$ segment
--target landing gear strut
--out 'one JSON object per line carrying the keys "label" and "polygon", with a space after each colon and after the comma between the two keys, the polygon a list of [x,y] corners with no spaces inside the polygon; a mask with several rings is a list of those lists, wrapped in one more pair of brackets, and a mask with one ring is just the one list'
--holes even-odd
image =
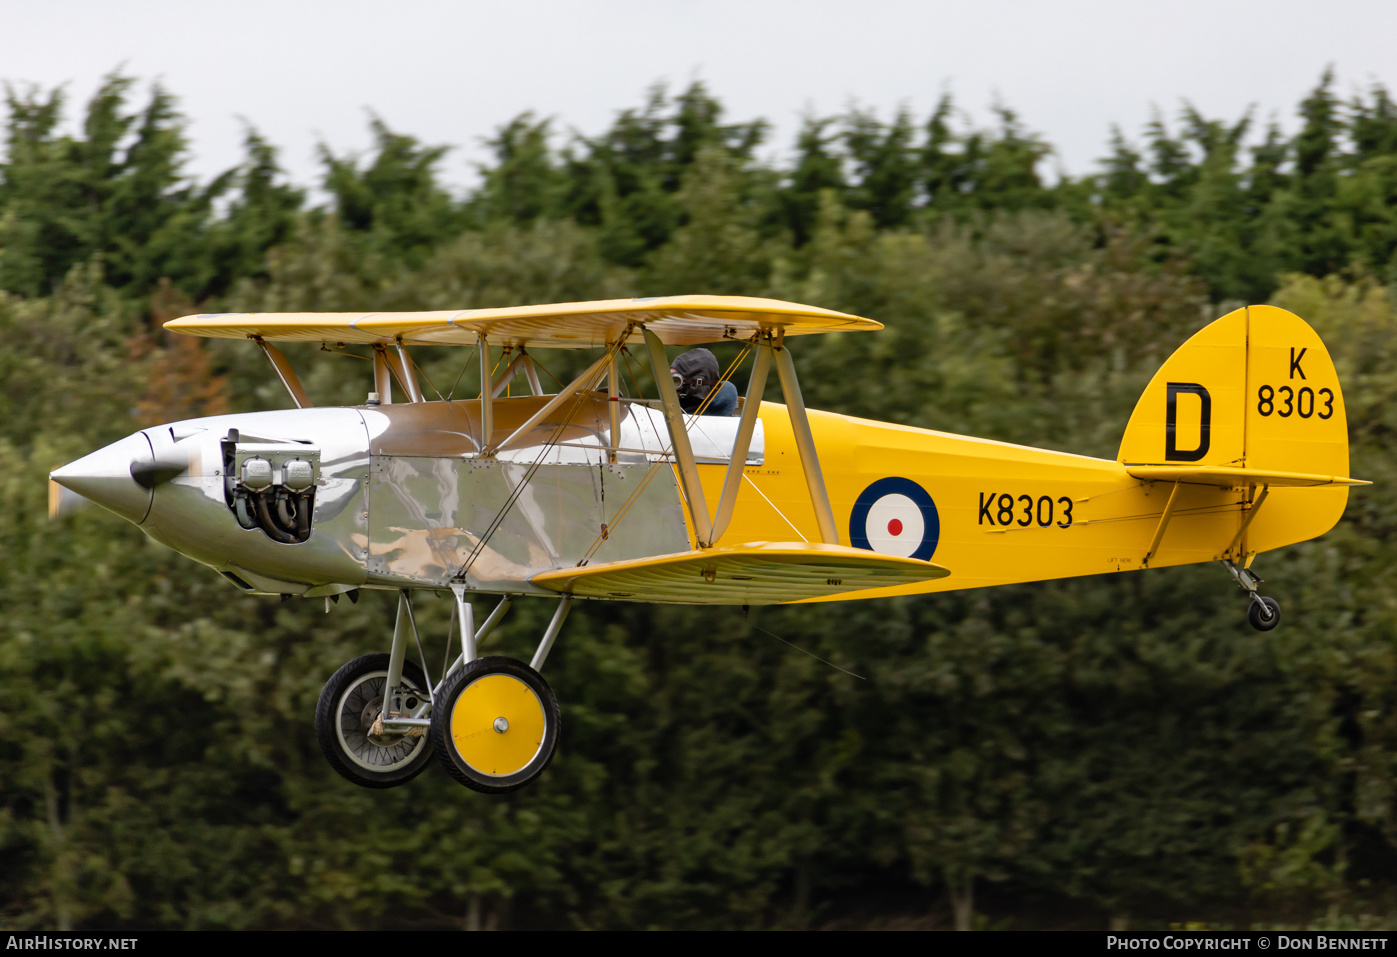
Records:
{"label": "landing gear strut", "polygon": [[537,778],[551,761],[557,743],[560,726],[559,706],[553,692],[539,673],[570,609],[571,597],[564,596],[530,664],[499,656],[477,657],[476,648],[481,634],[474,632],[463,586],[454,585],[462,631],[462,656],[438,690],[428,733],[443,767],[455,780],[471,789],[487,793],[504,793],[522,788]]}
{"label": "landing gear strut", "polygon": [[[317,710],[316,725],[321,749],[338,774],[363,787],[386,788],[405,783],[422,772],[435,754],[448,774],[463,785],[484,793],[507,793],[531,784],[550,763],[558,742],[561,718],[556,698],[540,672],[568,614],[572,598],[564,595],[530,663],[500,656],[479,657],[477,649],[511,605],[507,596],[477,630],[464,585],[453,584],[461,635],[461,653],[438,684],[430,680],[408,593],[401,590],[391,653],[359,657],[341,668],[324,687]],[[422,668],[406,659],[409,642],[416,645]]]}
{"label": "landing gear strut", "polygon": [[1274,598],[1260,596],[1257,592],[1257,587],[1262,581],[1248,570],[1231,561],[1222,562],[1240,588],[1249,594],[1249,605],[1247,613],[1248,621],[1254,629],[1264,632],[1274,629],[1280,623],[1280,605]]}

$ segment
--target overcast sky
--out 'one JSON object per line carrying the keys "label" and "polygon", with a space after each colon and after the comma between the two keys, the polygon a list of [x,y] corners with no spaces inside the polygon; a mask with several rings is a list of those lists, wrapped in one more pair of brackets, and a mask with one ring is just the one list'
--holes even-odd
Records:
{"label": "overcast sky", "polygon": [[1210,117],[1235,119],[1253,104],[1262,122],[1274,115],[1293,130],[1295,106],[1331,63],[1345,97],[1376,82],[1397,90],[1397,3],[1392,0],[1171,0],[1167,3],[1083,0],[916,2],[900,0],[649,0],[538,0],[528,3],[241,0],[231,3],[0,0],[0,77],[13,84],[66,85],[74,107],[86,102],[105,74],[118,67],[145,82],[158,79],[177,96],[191,123],[193,172],[205,179],[240,161],[243,117],[281,148],[283,162],[300,184],[317,181],[316,142],[341,153],[368,148],[367,111],[376,112],[396,131],[456,147],[442,167],[449,183],[472,182],[472,163],[485,158],[479,140],[524,110],[555,118],[559,130],[596,134],[622,109],[640,105],[650,84],[666,80],[673,90],[701,78],[726,107],[729,121],[765,117],[775,125],[766,155],[787,156],[802,113],[834,114],[856,103],[889,116],[902,104],[922,120],[945,89],[978,124],[988,124],[997,98],[1059,149],[1053,165],[1081,175],[1104,153],[1111,123],[1136,136],[1156,106],[1172,119],[1185,98]]}

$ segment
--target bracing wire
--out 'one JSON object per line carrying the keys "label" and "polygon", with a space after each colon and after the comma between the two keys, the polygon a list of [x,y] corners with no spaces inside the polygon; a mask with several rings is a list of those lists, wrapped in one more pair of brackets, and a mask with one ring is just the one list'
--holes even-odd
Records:
{"label": "bracing wire", "polygon": [[753,623],[752,628],[778,640],[792,648],[845,674],[860,680],[868,680],[863,676],[856,674],[814,654],[803,648]]}
{"label": "bracing wire", "polygon": [[579,389],[573,403],[544,444],[539,455],[529,467],[520,483],[513,490],[502,507],[470,553],[459,574],[464,577],[488,541],[498,529],[504,518],[533,478],[544,459],[549,453],[580,406],[586,390]]}
{"label": "bracing wire", "polygon": [[493,391],[495,376],[501,365],[505,360],[509,353],[511,347],[507,346],[502,351],[500,357],[492,368],[488,383],[482,381],[480,398],[483,399],[485,389],[489,388]]}
{"label": "bracing wire", "polygon": [[635,373],[632,369],[632,363],[639,365],[630,352],[628,348],[623,347],[622,354],[625,358],[625,367],[627,375],[629,375],[637,398],[643,395],[643,393],[639,386],[637,377]]}
{"label": "bracing wire", "polygon": [[[512,397],[512,387],[514,379],[518,374],[518,369],[517,367],[515,373],[511,375],[509,380],[505,385],[504,393],[506,398]],[[501,355],[500,362],[503,363],[505,359],[511,351],[512,347],[506,346]],[[495,387],[494,382],[495,374],[492,369],[491,384],[492,395]],[[520,348],[520,356],[527,355],[522,346]],[[496,368],[500,365],[497,363]]]}
{"label": "bracing wire", "polygon": [[[582,567],[593,558],[603,542],[607,540],[638,499],[659,474],[661,467],[669,464],[665,460],[671,453],[673,446],[672,441],[660,454],[628,497],[622,502],[604,534],[599,534],[577,565]],[[686,426],[686,432],[691,431],[715,396],[720,385],[730,379],[754,347],[754,342],[747,342],[744,348],[730,364],[688,422]],[[623,350],[629,360],[630,352]],[[641,393],[636,385],[637,396]],[[627,362],[627,373],[631,372]],[[636,381],[632,373],[632,383]]]}
{"label": "bracing wire", "polygon": [[[588,380],[580,383],[572,402],[544,444],[538,455],[511,493],[486,530],[479,538],[455,578],[463,579],[490,539],[502,524],[505,517],[530,483],[543,461],[553,449],[583,402],[607,367],[604,363]],[[608,354],[614,354],[625,337],[623,336],[609,348]]]}
{"label": "bracing wire", "polygon": [[472,360],[479,346],[478,340],[476,344],[471,350],[447,397],[446,401],[450,402],[454,396],[454,393],[464,373],[470,366]]}
{"label": "bracing wire", "polygon": [[535,367],[541,369],[561,388],[565,384],[548,369],[535,357],[533,353],[529,353]]}
{"label": "bracing wire", "polygon": [[407,349],[402,350],[412,367],[418,377],[426,382],[438,396],[441,400],[446,401],[444,396],[427,375],[422,367]]}

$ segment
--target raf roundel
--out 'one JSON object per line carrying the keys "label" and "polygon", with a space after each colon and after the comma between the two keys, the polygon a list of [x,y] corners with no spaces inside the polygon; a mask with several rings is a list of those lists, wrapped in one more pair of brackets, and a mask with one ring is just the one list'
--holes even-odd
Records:
{"label": "raf roundel", "polygon": [[923,487],[908,479],[899,477],[888,477],[872,483],[859,496],[850,515],[850,541],[853,546],[880,553],[929,561],[937,548],[940,530],[939,516],[933,500]]}

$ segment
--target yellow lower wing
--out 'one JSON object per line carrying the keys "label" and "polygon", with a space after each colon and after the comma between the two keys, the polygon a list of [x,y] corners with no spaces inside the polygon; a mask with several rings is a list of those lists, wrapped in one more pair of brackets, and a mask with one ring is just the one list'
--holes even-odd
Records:
{"label": "yellow lower wing", "polygon": [[1235,487],[1267,485],[1277,487],[1312,487],[1368,485],[1372,482],[1345,477],[1318,474],[1219,466],[1137,465],[1126,465],[1126,471],[1134,478],[1151,481],[1174,481],[1190,484]]}
{"label": "yellow lower wing", "polygon": [[532,577],[533,584],[580,597],[695,604],[762,605],[796,601],[868,589],[907,585],[948,576],[950,570],[930,562],[875,553],[867,550],[826,544],[758,542],[640,559],[549,571]]}

